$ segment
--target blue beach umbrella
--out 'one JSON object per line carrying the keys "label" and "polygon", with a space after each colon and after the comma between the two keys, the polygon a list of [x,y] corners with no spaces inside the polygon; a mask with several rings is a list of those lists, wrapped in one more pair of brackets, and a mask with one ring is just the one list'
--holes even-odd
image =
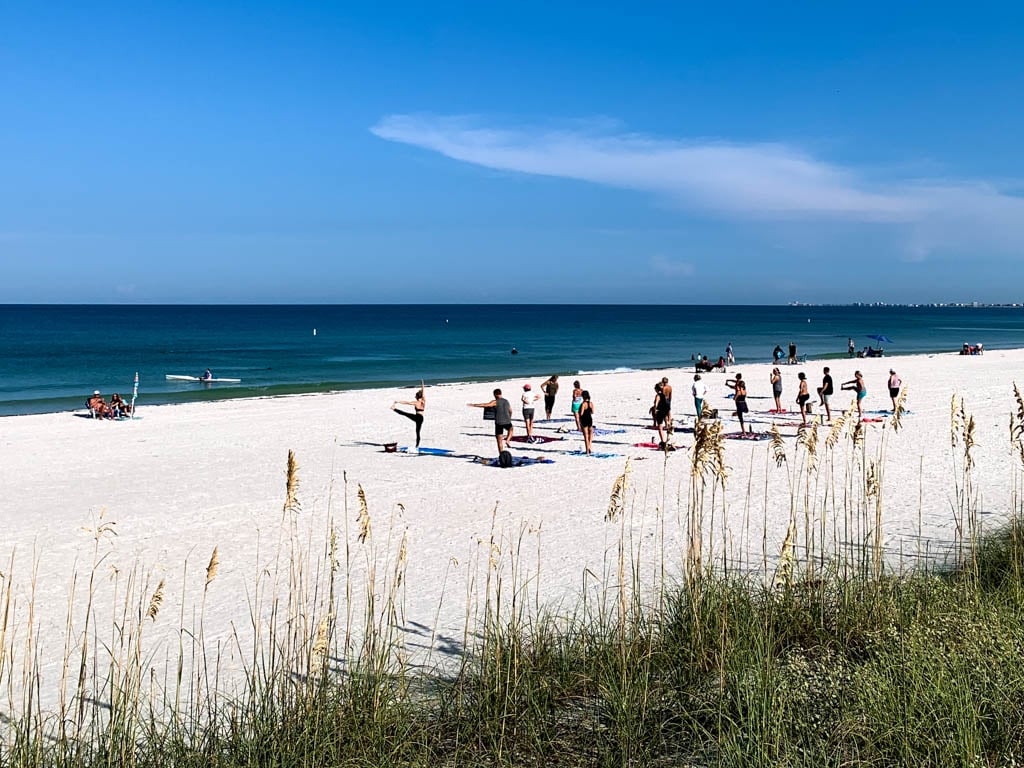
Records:
{"label": "blue beach umbrella", "polygon": [[875,340],[881,343],[894,343],[890,338],[884,335],[868,335],[867,338]]}

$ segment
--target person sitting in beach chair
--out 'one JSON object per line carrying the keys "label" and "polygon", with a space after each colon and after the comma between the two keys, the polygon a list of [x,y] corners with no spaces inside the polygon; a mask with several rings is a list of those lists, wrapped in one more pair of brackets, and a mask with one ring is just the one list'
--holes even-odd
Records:
{"label": "person sitting in beach chair", "polygon": [[714,371],[722,373],[726,373],[726,361],[724,357],[720,356],[716,362],[713,368]]}
{"label": "person sitting in beach chair", "polygon": [[87,398],[86,405],[93,418],[113,418],[113,411],[103,398],[97,389],[91,397]]}
{"label": "person sitting in beach chair", "polygon": [[128,418],[131,414],[131,407],[118,393],[114,393],[109,404],[109,407],[112,413],[112,418]]}

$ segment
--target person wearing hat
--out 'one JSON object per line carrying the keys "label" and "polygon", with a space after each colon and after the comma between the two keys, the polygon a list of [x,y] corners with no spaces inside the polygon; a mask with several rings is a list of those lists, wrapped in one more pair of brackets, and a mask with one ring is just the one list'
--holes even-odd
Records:
{"label": "person wearing hat", "polygon": [[888,389],[892,402],[893,412],[895,413],[897,406],[897,399],[899,396],[902,386],[902,382],[900,378],[896,373],[894,369],[890,369],[890,375],[888,381]]}
{"label": "person wearing hat", "polygon": [[87,407],[91,413],[95,418],[108,418],[112,417],[112,411],[102,397],[99,390],[95,390],[93,394],[87,401]]}
{"label": "person wearing hat", "polygon": [[541,395],[532,393],[532,386],[528,383],[523,385],[523,393],[521,398],[522,404],[522,413],[526,429],[526,440],[529,444],[534,442],[532,431],[535,412],[535,402],[540,399]]}

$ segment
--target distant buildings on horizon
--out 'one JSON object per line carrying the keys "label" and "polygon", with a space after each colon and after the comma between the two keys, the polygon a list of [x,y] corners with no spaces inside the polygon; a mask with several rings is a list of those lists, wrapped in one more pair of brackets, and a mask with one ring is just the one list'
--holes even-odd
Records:
{"label": "distant buildings on horizon", "polygon": [[937,302],[901,303],[878,301],[872,302],[824,303],[792,301],[787,306],[796,307],[888,307],[911,308],[1024,308],[1024,303],[1008,303],[968,302]]}

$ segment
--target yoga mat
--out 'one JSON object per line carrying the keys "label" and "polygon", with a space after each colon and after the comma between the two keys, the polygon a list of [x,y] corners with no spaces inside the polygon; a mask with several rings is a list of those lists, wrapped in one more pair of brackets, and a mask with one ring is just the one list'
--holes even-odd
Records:
{"label": "yoga mat", "polygon": [[727,433],[723,436],[727,439],[757,441],[770,440],[772,436],[770,433],[744,433],[734,432],[732,433]]}
{"label": "yoga mat", "polygon": [[[525,457],[513,456],[513,462],[512,467],[530,466],[537,464],[549,464],[554,463],[554,459],[535,457]],[[478,457],[475,461],[486,466],[495,467],[500,467],[499,463],[497,458],[490,459]]]}
{"label": "yoga mat", "polygon": [[413,447],[404,446],[399,448],[399,452],[410,453],[416,453],[430,455],[448,455],[454,452],[450,449],[446,449],[426,447],[421,447],[417,449]]}
{"label": "yoga mat", "polygon": [[520,436],[512,436],[511,441],[515,442],[530,443],[545,443],[559,441],[565,439],[560,437],[540,436],[536,435],[531,439],[524,435]]}

